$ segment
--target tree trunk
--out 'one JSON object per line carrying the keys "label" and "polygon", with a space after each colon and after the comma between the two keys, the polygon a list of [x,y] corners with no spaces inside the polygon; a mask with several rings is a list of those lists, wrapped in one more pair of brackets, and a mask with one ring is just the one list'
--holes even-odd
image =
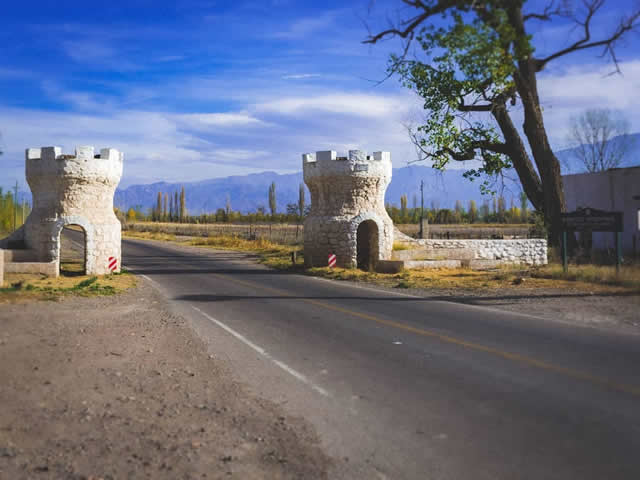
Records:
{"label": "tree trunk", "polygon": [[566,210],[566,206],[563,189],[560,165],[550,145],[544,125],[537,89],[535,66],[532,59],[520,61],[515,77],[517,89],[524,107],[524,120],[523,129],[526,136],[539,173],[542,186],[544,216],[549,229],[549,238],[551,245],[560,245],[561,225],[561,213]]}
{"label": "tree trunk", "polygon": [[536,210],[544,210],[543,191],[541,182],[537,172],[532,164],[528,154],[520,136],[511,119],[504,104],[500,105],[496,105],[492,112],[501,130],[509,150],[509,156],[521,182],[524,191]]}

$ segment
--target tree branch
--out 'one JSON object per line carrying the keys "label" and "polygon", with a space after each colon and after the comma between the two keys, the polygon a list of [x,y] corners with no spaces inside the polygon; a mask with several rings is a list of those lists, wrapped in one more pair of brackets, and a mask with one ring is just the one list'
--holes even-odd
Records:
{"label": "tree branch", "polygon": [[556,2],[553,1],[547,5],[542,13],[531,13],[523,15],[523,21],[527,21],[533,19],[543,21],[550,21],[553,16],[567,16],[569,12],[564,6],[562,2],[556,6]]}
{"label": "tree branch", "polygon": [[444,12],[448,9],[455,6],[458,2],[455,0],[440,0],[437,4],[432,7],[428,7],[422,0],[401,0],[404,4],[417,9],[423,9],[422,13],[402,22],[400,28],[391,28],[370,36],[361,43],[374,44],[386,37],[393,36],[398,36],[402,38],[413,38],[414,31],[423,21],[432,16]]}
{"label": "tree branch", "polygon": [[604,4],[606,0],[584,0],[587,11],[586,18],[582,21],[575,19],[576,24],[583,27],[583,37],[575,42],[571,45],[542,59],[536,59],[535,62],[537,72],[541,71],[547,63],[555,59],[576,51],[599,47],[604,47],[603,56],[609,53],[618,71],[618,61],[614,49],[616,41],[620,39],[624,34],[632,30],[640,17],[640,8],[627,17],[623,17],[613,33],[607,38],[595,41],[591,41],[591,22],[594,16]]}

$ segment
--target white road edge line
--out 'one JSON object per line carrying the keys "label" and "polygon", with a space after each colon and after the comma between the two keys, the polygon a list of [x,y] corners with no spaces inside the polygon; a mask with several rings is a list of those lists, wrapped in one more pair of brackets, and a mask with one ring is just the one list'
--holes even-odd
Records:
{"label": "white road edge line", "polygon": [[191,307],[213,323],[227,332],[267,359],[271,361],[280,368],[291,375],[298,380],[307,385],[317,392],[324,396],[329,397],[328,391],[310,381],[307,377],[289,366],[283,362],[277,359],[272,356],[262,348],[251,341],[241,334],[222,322],[214,318],[191,304]]}

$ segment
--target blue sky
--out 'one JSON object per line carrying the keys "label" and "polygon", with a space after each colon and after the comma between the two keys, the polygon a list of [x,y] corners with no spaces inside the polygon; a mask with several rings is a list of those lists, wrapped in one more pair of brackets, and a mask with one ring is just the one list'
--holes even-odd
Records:
{"label": "blue sky", "polygon": [[[388,54],[400,47],[394,41],[375,46],[363,45],[368,25],[375,31],[397,16],[400,1],[307,2],[288,0],[227,2],[200,0],[137,0],[102,2],[39,0],[28,2],[5,2],[0,42],[0,144],[6,155],[0,156],[0,186],[6,187],[18,180],[24,189],[24,148],[57,144],[70,154],[75,145],[112,146],[125,152],[125,174],[122,185],[160,181],[188,181],[268,170],[287,172],[299,170],[301,152],[332,149],[390,150],[396,167],[416,157],[402,124],[418,122],[422,114],[420,101],[394,78],[377,85],[384,76]],[[607,77],[612,65],[597,57],[598,51],[586,52],[553,64],[540,77],[540,89],[549,133],[556,149],[565,146],[568,118],[588,107],[609,107],[624,111],[634,131],[640,131],[640,36],[634,32],[618,50],[623,74]],[[536,49],[542,53],[567,44],[575,34],[564,22],[535,26]],[[594,32],[607,31],[618,16],[633,5],[633,0],[609,1]]]}

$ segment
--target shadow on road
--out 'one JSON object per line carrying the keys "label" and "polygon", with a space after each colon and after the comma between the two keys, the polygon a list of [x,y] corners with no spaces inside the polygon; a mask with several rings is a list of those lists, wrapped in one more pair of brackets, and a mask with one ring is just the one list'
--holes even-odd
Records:
{"label": "shadow on road", "polygon": [[382,295],[374,296],[343,296],[325,295],[305,296],[287,295],[230,295],[198,294],[182,295],[173,298],[178,301],[213,302],[268,300],[348,300],[373,302],[377,301],[406,303],[415,302],[428,302],[441,301],[454,302],[472,305],[484,305],[490,301],[491,305],[508,304],[513,303],[524,298],[531,299],[578,298],[604,296],[633,296],[634,293],[624,292],[619,293],[596,294],[582,293],[523,295],[483,296],[484,297],[472,296],[440,295],[417,297],[386,296]]}

